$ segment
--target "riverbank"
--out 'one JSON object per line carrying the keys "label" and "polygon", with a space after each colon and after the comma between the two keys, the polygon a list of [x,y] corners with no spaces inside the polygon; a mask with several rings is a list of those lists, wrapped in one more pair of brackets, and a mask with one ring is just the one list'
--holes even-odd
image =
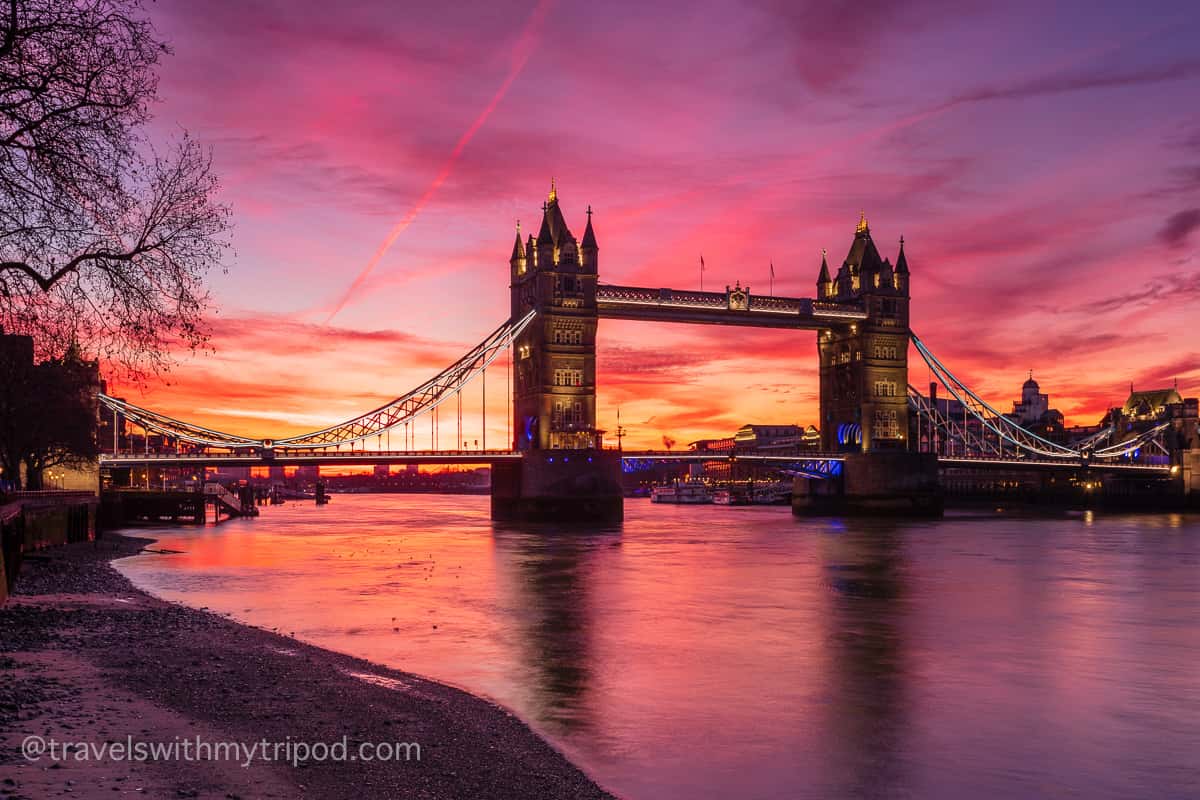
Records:
{"label": "riverbank", "polygon": [[[560,754],[504,709],[468,693],[365,661],[309,646],[272,632],[242,625],[217,615],[161,601],[135,588],[108,563],[139,551],[151,541],[110,534],[95,543],[69,544],[26,559],[14,594],[0,617],[0,797],[141,797],[500,798],[597,798],[610,797]],[[92,748],[54,761],[47,753],[34,763],[22,756],[22,743],[33,734],[53,742],[88,743]],[[130,760],[115,746],[175,742],[175,752],[165,760]],[[213,760],[187,760],[198,741],[208,744]],[[295,767],[289,757],[301,754],[301,745],[318,747]],[[240,752],[213,750],[214,743],[238,742]],[[318,760],[320,745],[335,745],[328,759]],[[243,754],[261,742],[251,758]]]}

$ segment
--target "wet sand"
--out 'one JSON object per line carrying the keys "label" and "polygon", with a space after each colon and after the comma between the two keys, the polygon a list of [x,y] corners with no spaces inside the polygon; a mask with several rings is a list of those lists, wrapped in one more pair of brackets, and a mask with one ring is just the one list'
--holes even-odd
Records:
{"label": "wet sand", "polygon": [[[151,541],[109,534],[98,542],[64,546],[26,559],[14,595],[0,613],[0,798],[99,797],[292,798],[602,798],[610,796],[514,716],[492,703],[456,689],[358,659],[309,646],[280,634],[238,624],[221,616],[161,601],[135,588],[108,564],[112,559],[136,553]],[[140,760],[97,754],[100,747],[134,743],[174,745],[177,755],[197,739],[208,744],[232,742],[246,749],[265,740],[274,758],[253,757],[247,767],[242,752],[205,759]],[[22,743],[30,736],[67,743],[89,743],[92,751],[30,762],[22,755]],[[344,743],[346,760],[308,758],[295,767],[276,743]],[[367,760],[358,753],[386,752],[390,745],[396,756],[387,760]],[[418,743],[419,760],[413,748],[394,745]]]}

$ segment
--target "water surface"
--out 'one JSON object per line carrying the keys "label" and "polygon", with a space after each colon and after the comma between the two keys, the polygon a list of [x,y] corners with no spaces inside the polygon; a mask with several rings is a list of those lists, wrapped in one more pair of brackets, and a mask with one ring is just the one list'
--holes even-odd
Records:
{"label": "water surface", "polygon": [[218,611],[322,645],[460,686],[508,706],[612,791],[629,798],[859,798],[1200,797],[1200,518],[1192,516],[953,517],[922,523],[794,519],[786,508],[670,507],[630,499],[621,528],[583,532],[490,523],[486,496],[338,495],[327,508],[294,502],[215,527],[153,529],[163,545],[184,554],[138,556],[117,566],[138,584],[159,596]]}

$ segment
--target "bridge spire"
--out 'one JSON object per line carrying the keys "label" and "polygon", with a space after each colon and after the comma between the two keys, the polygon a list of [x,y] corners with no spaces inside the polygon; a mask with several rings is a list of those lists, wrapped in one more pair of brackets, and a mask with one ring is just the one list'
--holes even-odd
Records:
{"label": "bridge spire", "polygon": [[860,219],[856,227],[856,234],[858,235],[869,234],[869,227],[867,219],[865,216],[865,209],[860,212]]}
{"label": "bridge spire", "polygon": [[827,251],[823,247],[821,252],[822,256],[819,276],[817,281],[818,297],[822,299],[826,299],[832,295],[832,281],[827,262]]}
{"label": "bridge spire", "polygon": [[552,204],[557,202],[556,181],[553,176],[551,182],[551,187],[548,196],[548,203]]}
{"label": "bridge spire", "polygon": [[517,219],[516,226],[516,231],[515,240],[512,253],[510,260],[514,263],[523,261],[526,257],[525,249],[522,241],[520,223]]}
{"label": "bridge spire", "polygon": [[592,224],[592,209],[589,203],[587,207],[587,222],[586,227],[581,244],[582,249],[598,250],[598,248]]}
{"label": "bridge spire", "polygon": [[904,237],[900,236],[900,248],[897,261],[894,272],[898,274],[909,275],[909,269],[904,249]]}

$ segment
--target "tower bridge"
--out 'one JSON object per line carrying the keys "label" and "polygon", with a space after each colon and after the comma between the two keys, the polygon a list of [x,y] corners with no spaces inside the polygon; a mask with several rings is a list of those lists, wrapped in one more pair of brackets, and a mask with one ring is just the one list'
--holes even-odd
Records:
{"label": "tower bridge", "polygon": [[[1049,468],[1179,476],[1182,459],[1180,441],[1195,441],[1195,421],[1156,422],[1118,431],[1115,425],[1075,445],[1049,441],[1001,414],[956,377],[909,328],[910,271],[902,237],[894,263],[880,254],[864,214],[855,229],[847,255],[834,271],[823,250],[813,298],[762,296],[739,284],[717,292],[601,284],[598,247],[590,206],[581,239],[571,233],[553,186],[544,204],[539,232],[522,239],[519,226],[509,260],[510,307],[507,320],[450,367],[389,403],[346,422],[298,436],[265,440],[216,431],[103,395],[101,401],[115,422],[121,418],[175,442],[176,453],[114,452],[101,457],[108,468],[147,464],[491,463],[494,518],[612,520],[622,516],[621,462],[725,458],[711,454],[623,453],[605,448],[597,423],[596,343],[601,318],[814,331],[819,368],[821,449],[797,466],[796,456],[761,456],[762,462],[796,467],[796,510],[940,513],[938,462],[1010,469],[1014,463]],[[487,450],[486,429],[480,449],[461,449],[461,392],[478,380],[486,398],[487,370],[503,352],[510,355],[508,406],[510,438],[501,449]],[[912,388],[907,380],[910,344],[963,410],[963,419],[949,419],[937,402]],[[460,408],[455,449],[438,449],[438,409],[449,402]],[[411,446],[417,418],[428,418],[432,449],[422,452]],[[404,449],[390,448],[392,431],[404,432]],[[1200,465],[1197,461],[1196,489],[1200,492]]]}

